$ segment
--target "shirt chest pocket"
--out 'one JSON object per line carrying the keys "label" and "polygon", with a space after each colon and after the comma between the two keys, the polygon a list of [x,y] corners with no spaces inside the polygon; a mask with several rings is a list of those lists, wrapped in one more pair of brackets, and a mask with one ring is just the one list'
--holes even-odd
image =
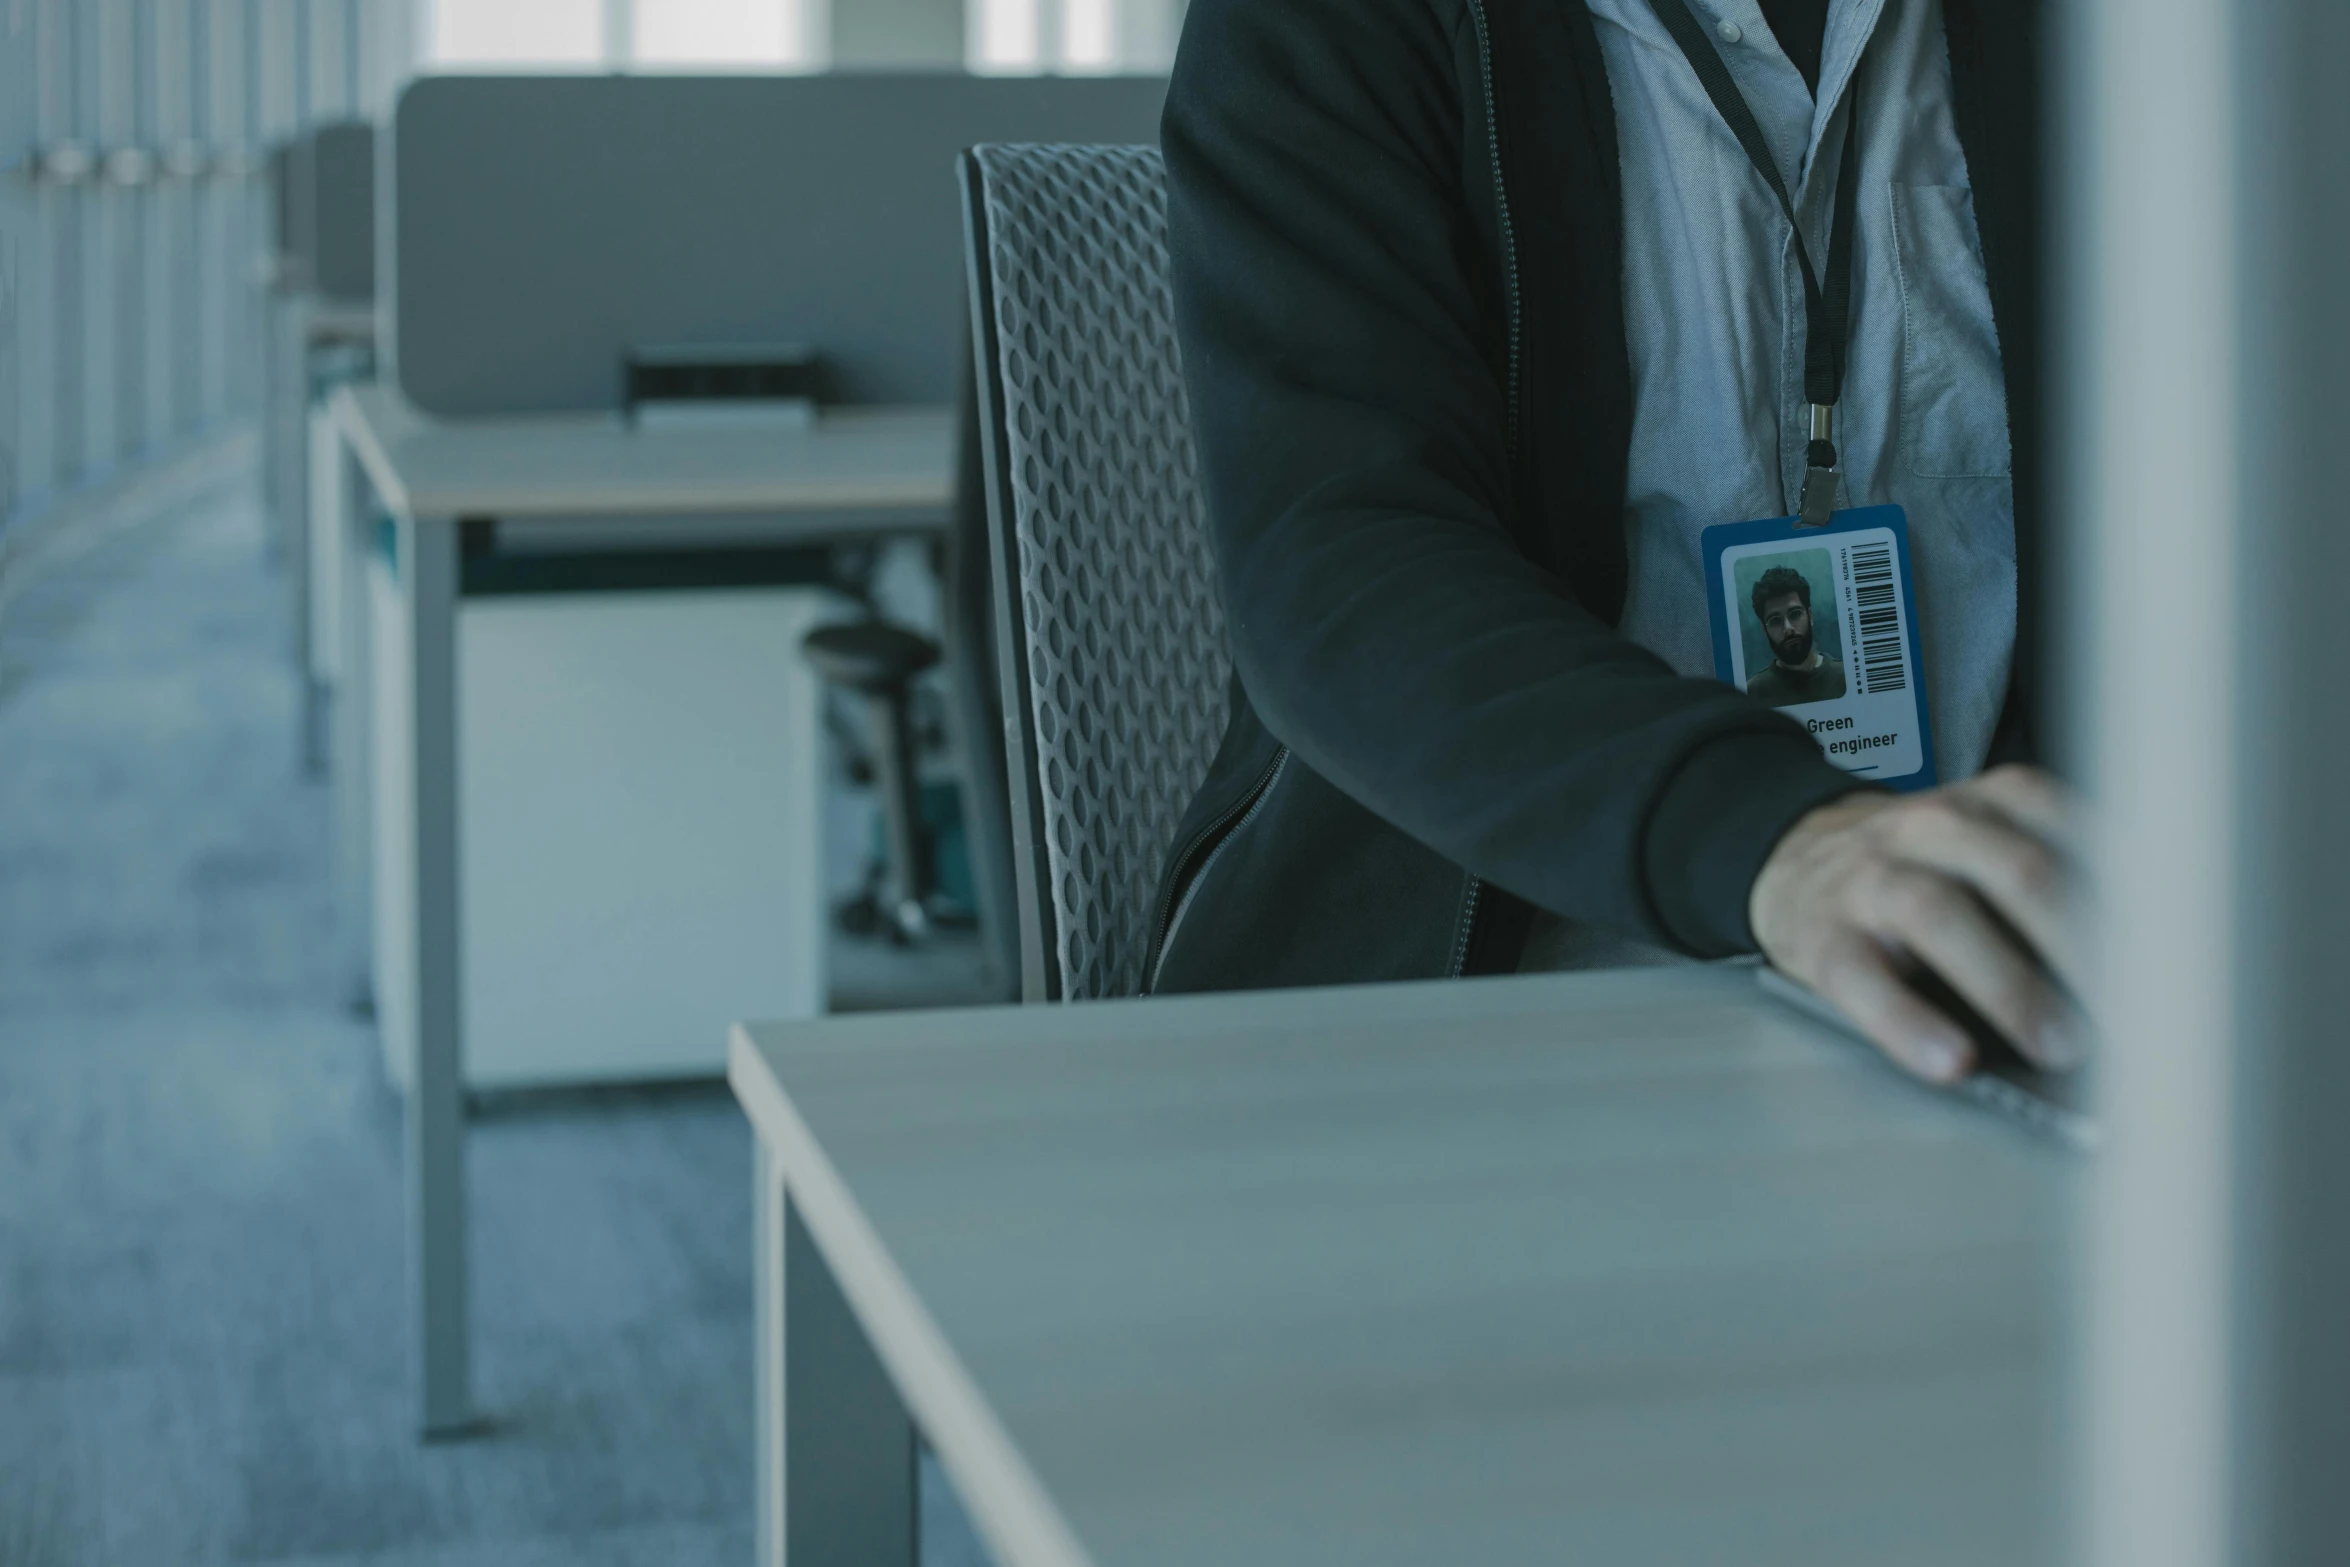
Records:
{"label": "shirt chest pocket", "polygon": [[1904,340],[1900,400],[1901,434],[1905,461],[1914,473],[1930,477],[2007,477],[2011,470],[2008,418],[1999,349],[1971,192],[1964,186],[1896,185],[1892,189],[1897,261],[1904,316]]}

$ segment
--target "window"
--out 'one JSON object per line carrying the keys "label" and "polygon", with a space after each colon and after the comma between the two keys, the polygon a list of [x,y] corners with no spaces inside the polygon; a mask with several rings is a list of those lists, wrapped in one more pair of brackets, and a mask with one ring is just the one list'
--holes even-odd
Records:
{"label": "window", "polygon": [[1145,72],[1168,69],[1186,0],[966,0],[967,56],[971,70],[992,74]]}
{"label": "window", "polygon": [[829,8],[825,0],[426,0],[428,20],[423,63],[428,70],[750,70],[805,69],[820,62],[821,47],[815,34]]}
{"label": "window", "polygon": [[1029,74],[1050,71],[1105,71],[1116,67],[1117,0],[969,0],[966,15],[967,56],[972,70],[993,74]]}
{"label": "window", "polygon": [[428,0],[427,33],[422,50],[426,69],[532,70],[599,70],[608,67],[604,0]]}
{"label": "window", "polygon": [[634,0],[631,64],[641,68],[702,69],[772,69],[806,65],[814,51],[809,47],[807,6],[794,0]]}
{"label": "window", "polygon": [[970,0],[966,14],[966,51],[971,70],[1006,74],[1038,71],[1041,66],[1040,0]]}
{"label": "window", "polygon": [[[810,70],[824,67],[833,6],[880,4],[888,0],[420,0],[426,20],[421,63],[426,70],[552,71],[659,70]],[[1164,71],[1170,62],[1185,0],[961,0],[965,19],[965,55],[971,70],[994,74]],[[923,4],[953,6],[958,0],[921,0]]]}
{"label": "window", "polygon": [[1062,23],[1058,49],[1060,67],[1066,71],[1108,72],[1118,64],[1118,18],[1115,0],[1062,0]]}

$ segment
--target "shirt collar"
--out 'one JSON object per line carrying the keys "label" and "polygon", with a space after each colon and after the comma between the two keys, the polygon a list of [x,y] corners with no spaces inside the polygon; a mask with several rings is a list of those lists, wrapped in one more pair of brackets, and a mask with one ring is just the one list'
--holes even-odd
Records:
{"label": "shirt collar", "polygon": [[[1836,120],[1836,110],[1848,93],[1860,62],[1883,17],[1888,0],[1831,0],[1822,54],[1820,88],[1816,95],[1810,142],[1805,165],[1807,173],[1817,161],[1819,152]],[[1903,0],[1915,4],[1921,0]]]}

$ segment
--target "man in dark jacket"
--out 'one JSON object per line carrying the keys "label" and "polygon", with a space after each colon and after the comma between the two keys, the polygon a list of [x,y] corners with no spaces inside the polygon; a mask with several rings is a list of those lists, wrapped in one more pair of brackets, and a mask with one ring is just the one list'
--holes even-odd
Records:
{"label": "man in dark jacket", "polygon": [[[2032,760],[2038,525],[2038,7],[2032,0],[1193,0],[1164,122],[1179,329],[1237,671],[1227,736],[1168,858],[1150,983],[1162,991],[1509,972],[1535,929],[1563,922],[1703,957],[1759,951],[1840,1006],[1900,1061],[1938,1080],[1967,1070],[1973,1047],[1916,983],[1926,968],[2033,1057],[2061,1066],[2078,1054],[2063,986],[2062,799]],[[1709,676],[1696,537],[1705,525],[1787,515],[1822,470],[1836,505],[1906,507],[1945,788],[1895,797],[1831,765],[1801,726]],[[1823,324],[1810,277],[1840,215],[1850,240],[1848,319]],[[1807,349],[1834,339],[1844,395],[1819,396]],[[1692,39],[1717,58],[1741,103],[1725,110]]]}

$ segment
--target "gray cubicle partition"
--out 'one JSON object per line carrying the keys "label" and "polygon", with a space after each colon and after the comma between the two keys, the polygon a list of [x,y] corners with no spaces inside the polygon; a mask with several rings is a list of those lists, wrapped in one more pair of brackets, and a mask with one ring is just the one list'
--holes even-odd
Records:
{"label": "gray cubicle partition", "polygon": [[346,304],[371,302],[375,289],[375,140],[373,127],[365,122],[340,122],[319,126],[296,144],[292,249],[304,260],[311,290],[326,300]]}
{"label": "gray cubicle partition", "polygon": [[291,275],[289,264],[297,260],[295,232],[297,227],[296,212],[298,203],[296,168],[298,139],[287,139],[271,146],[266,157],[265,181],[269,197],[267,233],[271,283],[279,287],[298,286],[299,280]]}
{"label": "gray cubicle partition", "polygon": [[262,421],[267,504],[292,591],[295,656],[310,688],[304,707],[304,759],[312,772],[325,767],[323,703],[326,699],[312,637],[309,443],[311,410],[324,391],[338,381],[371,375],[375,262],[375,137],[371,124],[354,122],[321,123],[272,151],[272,237],[276,250]]}
{"label": "gray cubicle partition", "polygon": [[278,258],[281,290],[310,293],[339,304],[362,304],[373,298],[375,266],[375,146],[373,126],[363,121],[321,124],[271,151],[272,237]]}
{"label": "gray cubicle partition", "polygon": [[444,416],[596,410],[616,406],[623,352],[647,344],[793,342],[821,355],[828,401],[944,404],[952,400],[962,310],[961,227],[953,160],[962,147],[984,141],[1156,142],[1164,78],[980,78],[956,74],[738,78],[430,78],[404,93],[395,119],[390,351],[402,390],[421,409]]}
{"label": "gray cubicle partition", "polygon": [[317,125],[272,147],[268,162],[270,278],[274,303],[268,313],[261,424],[267,473],[265,496],[279,549],[297,568],[293,578],[299,584],[304,546],[299,534],[307,503],[305,428],[311,391],[310,354],[314,306],[324,305],[346,318],[372,301],[374,265],[374,143],[372,127],[359,121]]}

